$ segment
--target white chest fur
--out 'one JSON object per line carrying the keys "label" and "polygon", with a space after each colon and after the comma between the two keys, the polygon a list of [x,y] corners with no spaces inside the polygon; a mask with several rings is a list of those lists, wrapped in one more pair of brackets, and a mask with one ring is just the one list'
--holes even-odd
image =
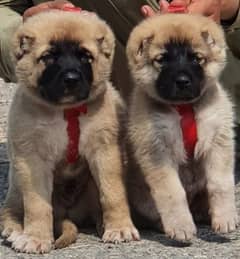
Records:
{"label": "white chest fur", "polygon": [[64,119],[63,115],[57,118],[49,124],[46,132],[45,127],[42,127],[43,134],[43,138],[46,146],[50,149],[50,153],[54,155],[53,159],[56,161],[59,161],[67,158],[67,153],[71,151],[69,149],[75,146],[78,146],[78,154],[84,156],[84,150],[87,145],[89,134],[91,131],[91,122],[90,118],[86,115],[81,115],[77,118],[79,123],[78,128],[72,129],[75,131],[79,130],[79,138],[74,139],[75,143],[70,144],[71,141],[73,141],[69,135],[69,133],[67,129],[70,122]]}

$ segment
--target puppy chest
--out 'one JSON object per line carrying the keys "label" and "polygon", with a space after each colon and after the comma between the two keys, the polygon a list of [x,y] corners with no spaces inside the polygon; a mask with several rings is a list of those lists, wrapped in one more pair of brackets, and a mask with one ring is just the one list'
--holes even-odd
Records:
{"label": "puppy chest", "polygon": [[[169,158],[176,162],[179,166],[183,164],[188,165],[188,161],[192,159],[198,161],[204,153],[210,149],[213,142],[213,139],[216,133],[217,129],[216,123],[213,123],[210,118],[209,120],[200,119],[196,116],[194,120],[194,125],[190,124],[183,125],[183,123],[181,115],[177,113],[169,113],[167,114],[161,114],[155,115],[152,119],[150,130],[145,132],[146,136],[150,136],[152,144],[150,145],[149,150],[153,150],[154,160],[161,160],[162,156],[170,156]],[[194,132],[191,131],[193,127],[194,126]],[[145,142],[149,142],[147,139]],[[144,139],[144,136],[141,137]],[[190,134],[195,133],[192,135]]]}
{"label": "puppy chest", "polygon": [[63,146],[63,159],[68,162],[67,163],[71,165],[77,163],[80,157],[86,157],[88,153],[88,150],[91,149],[90,144],[89,146],[90,139],[94,137],[94,129],[96,129],[97,125],[92,125],[94,124],[89,116],[85,115],[82,115],[76,118],[75,119],[75,123],[71,122],[72,121],[65,120],[64,134],[65,146]]}
{"label": "puppy chest", "polygon": [[178,117],[176,116],[171,115],[169,116],[162,116],[154,119],[154,125],[152,133],[152,142],[156,147],[156,145],[159,147],[154,149],[160,151],[155,153],[158,157],[158,161],[160,159],[162,155],[164,156],[168,155],[170,159],[172,159],[178,163],[182,163],[185,159],[186,156],[185,153],[184,143],[181,129],[180,125],[180,121]]}
{"label": "puppy chest", "polygon": [[189,164],[189,160],[193,160],[198,161],[211,147],[213,143],[214,136],[216,135],[218,127],[217,122],[206,116],[200,118],[194,110],[190,113],[182,114],[178,113],[176,117],[169,123],[170,127],[168,127],[169,131],[165,133],[166,139],[170,140],[172,147],[172,151],[176,158],[179,164]]}
{"label": "puppy chest", "polygon": [[47,156],[57,162],[58,161],[66,160],[68,156],[74,155],[79,156],[83,154],[83,150],[86,145],[86,140],[87,136],[85,128],[86,128],[86,123],[82,122],[81,118],[78,118],[78,123],[70,126],[63,116],[52,122],[45,123],[35,127],[35,138],[37,141],[42,143],[37,144],[38,150],[43,156]]}

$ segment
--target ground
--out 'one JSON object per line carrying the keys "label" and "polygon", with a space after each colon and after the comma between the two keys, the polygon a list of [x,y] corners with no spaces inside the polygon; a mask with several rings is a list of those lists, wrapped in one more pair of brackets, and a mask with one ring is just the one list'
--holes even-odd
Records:
{"label": "ground", "polygon": [[[106,244],[101,243],[100,239],[95,234],[93,230],[84,231],[79,236],[77,243],[65,249],[57,250],[53,251],[49,254],[45,255],[28,255],[14,252],[8,247],[0,243],[0,259],[28,259],[32,258],[37,259],[43,258],[54,259],[103,259],[107,258],[114,259],[131,259],[135,258],[142,259],[169,258],[184,259],[197,258],[202,259],[207,258],[214,259],[225,258],[223,259],[234,258],[240,258],[240,228],[236,231],[230,234],[221,236],[213,233],[208,226],[198,226],[198,235],[191,245],[187,246],[182,246],[168,239],[162,234],[154,232],[146,231],[141,232],[142,241],[127,243],[118,245]],[[8,170],[8,161],[6,153],[6,122],[7,114],[12,95],[16,87],[14,84],[6,84],[0,79],[0,206],[5,196],[8,186],[7,178]],[[238,183],[240,177],[237,169],[236,171],[236,192],[238,209],[240,209],[240,182]]]}

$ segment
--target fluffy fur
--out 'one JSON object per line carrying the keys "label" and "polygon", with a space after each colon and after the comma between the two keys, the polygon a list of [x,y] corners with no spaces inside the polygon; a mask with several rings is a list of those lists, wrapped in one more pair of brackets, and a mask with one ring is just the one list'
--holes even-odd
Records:
{"label": "fluffy fur", "polygon": [[[11,242],[12,248],[20,252],[35,253],[45,253],[51,250],[54,239],[54,224],[57,237],[56,247],[64,247],[76,240],[77,228],[75,224],[80,225],[86,220],[102,226],[103,232],[102,238],[104,242],[113,242],[128,241],[140,238],[131,220],[122,175],[122,162],[119,142],[120,126],[119,115],[124,113],[124,105],[118,94],[113,88],[109,81],[114,50],[114,37],[108,26],[95,15],[90,15],[57,11],[51,11],[31,17],[19,28],[14,39],[14,55],[16,62],[16,72],[18,79],[18,88],[11,106],[8,125],[8,143],[10,163],[10,169],[9,176],[10,184],[5,203],[1,211],[2,236]],[[80,127],[80,133],[79,149],[80,157],[76,164],[70,165],[66,163],[66,151],[68,142],[67,129],[67,123],[64,119],[63,108],[73,107],[85,103],[88,108],[87,114],[79,117]],[[49,76],[46,72],[53,64],[57,71]],[[87,89],[87,93],[77,96]]]}
{"label": "fluffy fur", "polygon": [[[190,240],[196,233],[196,227],[193,219],[206,221],[210,219],[213,231],[225,233],[235,230],[238,220],[235,204],[234,189],[234,176],[233,117],[232,104],[226,93],[219,82],[219,76],[224,67],[226,54],[226,46],[223,32],[219,26],[207,18],[199,16],[180,14],[167,14],[147,19],[135,28],[131,34],[127,46],[127,53],[130,69],[134,83],[134,88],[129,111],[128,138],[129,161],[131,165],[128,175],[128,186],[130,203],[133,209],[133,214],[138,220],[144,218],[144,222],[164,231],[166,235],[177,240],[184,241]],[[189,159],[186,154],[183,143],[180,125],[180,116],[174,106],[180,103],[192,103],[196,119],[198,134],[198,140],[195,148],[194,157]],[[175,76],[182,73],[191,79],[183,80],[184,86],[190,87],[190,92],[195,90],[196,67],[203,72],[197,82],[200,91],[190,98],[176,94],[175,88],[178,83]],[[174,57],[174,53],[168,50],[169,45],[174,46],[173,50],[181,54]],[[171,95],[167,95],[161,90],[168,79],[168,81],[164,91],[171,91]],[[163,71],[170,67],[167,74],[163,76]],[[183,54],[180,53],[180,46],[185,48]]]}

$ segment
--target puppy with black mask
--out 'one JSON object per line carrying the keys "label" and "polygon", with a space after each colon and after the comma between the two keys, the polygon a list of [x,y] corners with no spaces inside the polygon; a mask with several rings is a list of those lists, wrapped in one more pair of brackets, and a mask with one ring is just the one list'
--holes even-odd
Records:
{"label": "puppy with black mask", "polygon": [[102,238],[104,242],[115,242],[128,241],[140,238],[131,220],[122,173],[123,168],[119,141],[121,125],[119,119],[125,110],[123,102],[109,81],[114,50],[114,36],[109,27],[98,16],[58,11],[53,11],[39,14],[28,19],[17,31],[14,41],[14,55],[16,63],[16,72],[18,79],[18,87],[10,110],[8,126],[8,140],[10,164],[10,185],[4,205],[1,211],[2,236],[10,242],[13,249],[21,252],[34,253],[42,253],[49,252],[52,247],[54,239],[54,225],[57,240],[55,244],[57,248],[66,246],[77,239],[77,227],[87,220],[96,224],[102,221],[103,234]]}
{"label": "puppy with black mask", "polygon": [[151,225],[165,232],[169,237],[182,241],[190,240],[196,233],[196,227],[193,220],[210,221],[214,231],[224,233],[235,230],[238,222],[235,204],[234,189],[234,176],[233,172],[234,164],[233,117],[232,104],[223,88],[219,82],[219,77],[225,65],[226,53],[226,45],[223,32],[217,24],[205,17],[183,14],[168,14],[149,18],[136,27],[131,34],[127,47],[127,52],[130,70],[134,81],[134,88],[129,110],[128,137],[129,164],[128,183],[129,198],[135,218]]}

